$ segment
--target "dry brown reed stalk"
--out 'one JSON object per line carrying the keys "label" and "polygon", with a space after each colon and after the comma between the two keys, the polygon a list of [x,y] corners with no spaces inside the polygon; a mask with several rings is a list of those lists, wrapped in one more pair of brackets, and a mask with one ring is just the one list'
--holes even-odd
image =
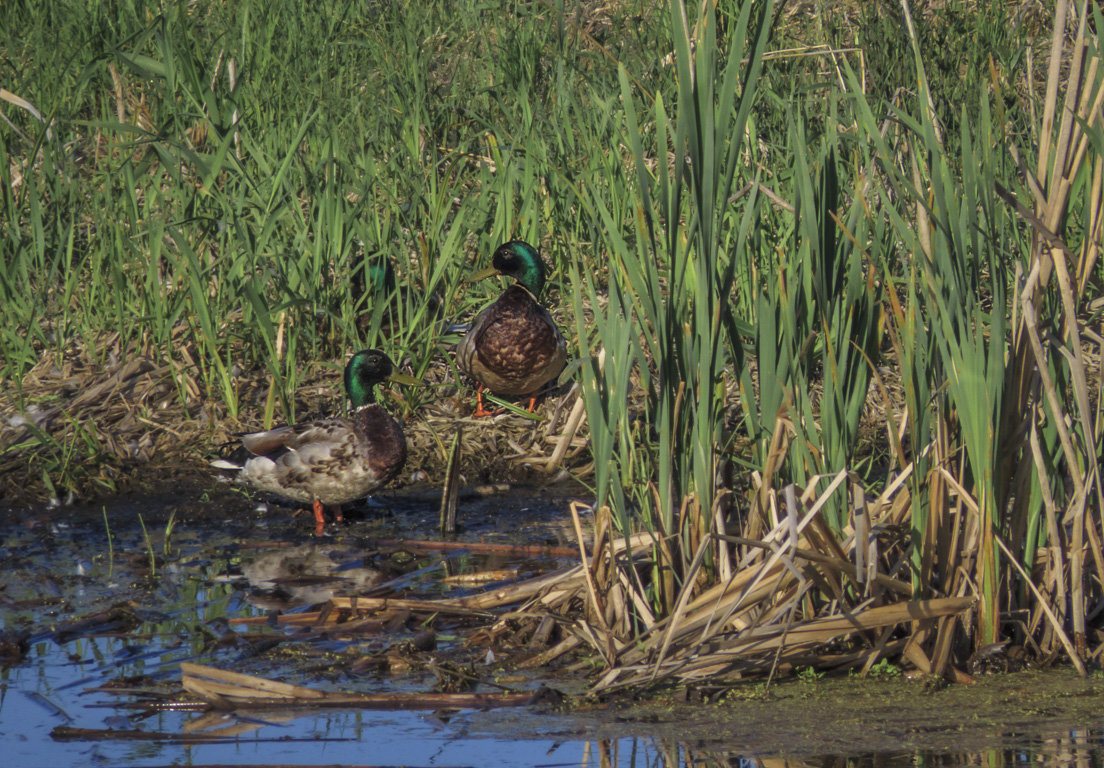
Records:
{"label": "dry brown reed stalk", "polygon": [[1016,560],[1011,551],[999,537],[995,540],[1009,560],[1025,579],[1025,581],[1035,596],[1041,609],[1046,616],[1054,632],[1062,643],[1071,661],[1081,676],[1085,676],[1087,672],[1081,658],[1084,649],[1076,650],[1063,629],[1061,624],[1048,604],[1045,598],[1031,580],[1030,576]]}
{"label": "dry brown reed stalk", "polygon": [[[884,654],[907,652],[930,670],[936,668],[916,643],[909,644],[916,631],[930,632],[939,622],[966,612],[977,602],[972,594],[916,601],[911,586],[884,573],[884,564],[903,557],[899,540],[885,539],[885,519],[901,512],[892,491],[873,499],[860,492],[844,471],[821,483],[818,477],[800,494],[793,488],[765,492],[770,507],[781,511],[772,518],[772,528],[762,539],[718,534],[745,553],[731,579],[695,594],[691,586],[701,558],[695,556],[673,613],[630,637],[604,627],[564,624],[565,631],[578,637],[572,648],[588,644],[601,649],[616,648],[614,661],[594,687],[599,692],[656,684],[702,682],[723,684],[747,675],[767,675],[779,667],[830,659],[832,663],[868,669]],[[841,543],[819,516],[834,492],[850,491],[855,518],[869,518],[867,533],[850,529]],[[575,599],[591,600],[614,583],[634,583],[622,569],[638,570],[640,563],[622,560],[606,571],[605,585],[596,579],[587,588],[577,579],[573,592]],[[898,482],[895,493],[908,495],[904,483]],[[829,598],[813,599],[812,586]],[[612,579],[621,570],[622,580]]]}
{"label": "dry brown reed stalk", "polygon": [[471,617],[490,618],[491,614],[481,611],[458,602],[393,598],[351,597],[334,596],[329,602],[329,607],[351,611],[380,612],[398,610],[434,613],[447,613]]}
{"label": "dry brown reed stalk", "polygon": [[284,707],[323,707],[397,709],[482,708],[525,705],[532,702],[537,693],[409,693],[353,694],[321,691],[310,688],[195,664],[183,662],[181,666],[183,688],[189,693],[221,709]]}
{"label": "dry brown reed stalk", "polygon": [[[464,550],[477,554],[489,554],[519,558],[558,558],[571,557],[576,554],[576,550],[563,547],[536,544],[532,545],[518,545],[481,542],[400,539],[378,539],[373,543],[380,549],[399,549],[424,553]],[[507,490],[507,487],[492,487],[486,490],[489,496]],[[486,489],[474,488],[467,490],[477,495]],[[427,495],[426,500],[431,501],[434,497]],[[407,499],[414,498],[406,495]]]}
{"label": "dry brown reed stalk", "polygon": [[[568,396],[574,395],[571,411],[564,424],[564,428],[558,435],[554,450],[545,463],[545,472],[550,473],[558,469],[562,466],[570,448],[574,448],[573,455],[577,455],[587,447],[587,441],[578,439],[579,432],[585,421],[585,403],[579,391],[577,383],[572,386]],[[552,429],[556,423],[556,419],[550,419],[546,432],[546,436],[552,437]],[[601,367],[604,360],[604,349],[599,355],[599,366]]]}

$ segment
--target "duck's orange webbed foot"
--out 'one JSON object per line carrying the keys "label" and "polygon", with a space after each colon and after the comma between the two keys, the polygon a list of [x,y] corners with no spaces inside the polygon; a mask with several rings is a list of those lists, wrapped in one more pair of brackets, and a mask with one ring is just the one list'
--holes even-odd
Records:
{"label": "duck's orange webbed foot", "polygon": [[477,389],[477,407],[471,416],[474,418],[479,418],[497,415],[500,412],[496,411],[487,410],[484,405],[482,396],[483,392],[483,385],[479,385]]}
{"label": "duck's orange webbed foot", "polygon": [[316,525],[314,534],[317,536],[322,536],[325,529],[324,507],[320,501],[316,499],[313,503],[313,511]]}

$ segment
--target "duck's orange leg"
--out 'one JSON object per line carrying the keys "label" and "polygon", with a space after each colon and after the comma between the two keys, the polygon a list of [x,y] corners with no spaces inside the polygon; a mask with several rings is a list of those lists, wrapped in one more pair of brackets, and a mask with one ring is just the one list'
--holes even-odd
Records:
{"label": "duck's orange leg", "polygon": [[529,396],[528,411],[529,413],[533,413],[535,409],[535,405],[537,398],[537,393],[535,392]]}
{"label": "duck's orange leg", "polygon": [[479,384],[477,390],[477,408],[472,415],[473,418],[478,418],[497,415],[495,411],[487,410],[484,405],[482,396],[483,390],[483,385]]}
{"label": "duck's orange leg", "polygon": [[313,503],[313,510],[316,524],[315,533],[316,536],[322,536],[324,532],[325,526],[324,508],[320,500],[315,499]]}

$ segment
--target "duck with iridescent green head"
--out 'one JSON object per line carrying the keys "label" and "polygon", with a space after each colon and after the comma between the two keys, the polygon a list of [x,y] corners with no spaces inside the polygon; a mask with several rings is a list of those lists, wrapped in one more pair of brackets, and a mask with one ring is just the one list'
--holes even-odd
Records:
{"label": "duck with iridescent green head", "polygon": [[351,295],[357,325],[362,334],[368,334],[374,325],[378,328],[382,338],[391,338],[410,328],[410,324],[436,320],[441,310],[441,298],[435,294],[423,291],[408,285],[397,285],[395,268],[384,253],[364,254],[356,263],[351,275]]}
{"label": "duck with iridescent green head", "polygon": [[456,359],[459,369],[477,381],[481,390],[475,417],[489,415],[482,402],[482,388],[501,395],[529,396],[529,411],[533,410],[537,392],[547,383],[557,378],[567,363],[567,353],[565,340],[551,315],[538,301],[545,283],[545,265],[536,249],[525,241],[513,240],[500,246],[494,253],[491,266],[470,277],[472,282],[497,274],[514,278],[516,282],[477,315],[466,335],[457,347]]}
{"label": "duck with iridescent green head", "polygon": [[375,402],[374,386],[385,381],[420,385],[418,379],[396,372],[390,358],[378,350],[364,350],[354,355],[345,367],[344,386],[353,411],[349,416],[326,419],[242,435],[243,446],[255,456],[240,464],[222,460],[212,462],[216,467],[241,471],[241,479],[257,488],[291,500],[313,505],[317,534],[322,535],[325,526],[324,505],[337,506],[336,517],[341,520],[340,505],[363,497],[392,480],[402,470],[407,453],[403,429],[384,408]]}

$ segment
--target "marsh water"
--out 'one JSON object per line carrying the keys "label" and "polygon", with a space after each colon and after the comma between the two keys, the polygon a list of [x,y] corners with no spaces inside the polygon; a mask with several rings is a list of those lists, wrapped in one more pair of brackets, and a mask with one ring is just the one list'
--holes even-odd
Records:
{"label": "marsh water", "polygon": [[[419,628],[414,620],[357,634],[316,632],[292,619],[330,596],[376,590],[414,596],[440,596],[480,588],[464,580],[464,573],[535,575],[571,563],[562,550],[572,547],[567,504],[579,496],[571,490],[477,494],[461,498],[459,542],[549,545],[557,549],[487,556],[455,546],[442,552],[407,551],[395,540],[437,538],[437,503],[430,494],[395,495],[385,505],[354,510],[327,536],[313,537],[310,516],[215,487],[206,491],[118,499],[92,507],[57,507],[0,514],[0,765],[7,766],[322,766],[643,766],[814,765],[1104,764],[1104,684],[1098,674],[1084,681],[1063,670],[997,676],[972,686],[930,687],[895,676],[871,680],[808,677],[764,690],[760,683],[708,705],[669,700],[470,710],[311,710],[200,712],[150,705],[159,692],[179,688],[182,662],[192,662],[325,690],[368,692],[428,692],[442,681],[432,664],[406,665]],[[496,690],[534,691],[542,685],[567,694],[584,692],[586,679],[490,670],[496,662],[492,651],[468,648],[446,629],[437,630],[432,649],[418,658],[449,657]]]}

